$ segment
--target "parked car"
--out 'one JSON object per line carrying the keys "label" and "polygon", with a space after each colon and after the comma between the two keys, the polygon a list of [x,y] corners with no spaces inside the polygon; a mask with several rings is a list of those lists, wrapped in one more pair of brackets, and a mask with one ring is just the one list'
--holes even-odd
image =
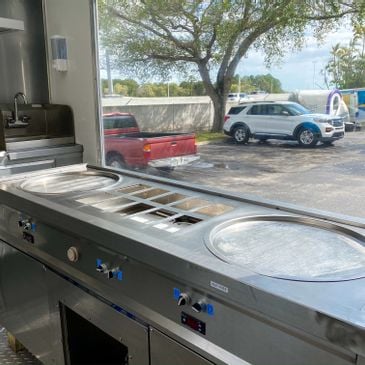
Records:
{"label": "parked car", "polygon": [[166,171],[173,170],[176,166],[188,164],[198,159],[197,150],[194,133],[165,133],[141,132],[134,115],[127,113],[113,112],[115,113],[103,114],[104,135],[105,155],[106,165],[118,168],[128,167],[135,168],[145,168],[149,166]]}
{"label": "parked car", "polygon": [[246,93],[229,93],[227,97],[227,100],[233,102],[238,102],[236,103],[242,102],[246,100],[248,96]]}
{"label": "parked car", "polygon": [[325,144],[330,144],[335,141],[344,137],[344,123],[341,117],[335,117],[324,114],[314,114],[300,104],[287,101],[289,102],[253,102],[243,103],[230,109],[228,114],[225,116],[223,129],[224,133],[234,138],[237,143],[247,143],[250,138],[262,140],[274,139],[287,140],[297,140],[300,145],[306,147],[314,147],[319,141]]}

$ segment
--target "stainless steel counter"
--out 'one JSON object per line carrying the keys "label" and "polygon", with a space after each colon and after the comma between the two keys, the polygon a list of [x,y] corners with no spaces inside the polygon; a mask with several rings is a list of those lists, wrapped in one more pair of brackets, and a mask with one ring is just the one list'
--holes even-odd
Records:
{"label": "stainless steel counter", "polygon": [[[125,171],[120,176],[109,170],[76,165],[71,167],[46,170],[41,173],[24,174],[3,179],[0,188],[2,207],[0,236],[4,243],[4,253],[15,251],[27,256],[37,265],[45,268],[46,274],[34,274],[38,284],[43,283],[44,296],[49,304],[49,324],[59,336],[50,340],[49,346],[54,347],[52,361],[64,362],[59,306],[66,306],[100,327],[103,322],[88,317],[82,299],[87,292],[88,301],[100,300],[111,308],[143,325],[150,339],[146,351],[162,365],[155,351],[165,340],[174,341],[208,363],[221,364],[340,364],[361,363],[365,354],[365,317],[364,222],[323,212],[304,210],[297,207],[259,200],[254,201],[242,196],[216,191],[209,191],[201,187]],[[11,327],[13,323],[6,307],[0,314],[0,322]],[[96,189],[89,185],[88,177],[97,177],[102,184]],[[9,262],[0,274],[8,275],[14,267]],[[4,298],[12,292],[4,283],[2,293]],[[169,359],[169,348],[163,346],[162,354]],[[178,360],[187,363],[186,350]],[[50,355],[40,359],[46,363],[51,363]],[[8,253],[0,256],[5,264],[9,257]],[[81,300],[67,299],[71,292]],[[113,335],[113,325],[108,323],[108,332]],[[25,319],[26,325],[32,329],[31,323]],[[29,343],[36,347],[39,354],[39,344]]]}

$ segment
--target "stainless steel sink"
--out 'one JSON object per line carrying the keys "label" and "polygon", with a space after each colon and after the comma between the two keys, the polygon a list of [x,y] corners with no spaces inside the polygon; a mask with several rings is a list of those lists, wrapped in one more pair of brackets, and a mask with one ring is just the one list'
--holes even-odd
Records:
{"label": "stainless steel sink", "polygon": [[277,278],[304,281],[341,281],[365,277],[365,237],[353,231],[328,222],[309,218],[293,216],[271,215],[273,216],[258,216],[244,217],[228,221],[215,227],[206,237],[205,241],[208,248],[212,253],[225,262],[252,270],[256,273]]}

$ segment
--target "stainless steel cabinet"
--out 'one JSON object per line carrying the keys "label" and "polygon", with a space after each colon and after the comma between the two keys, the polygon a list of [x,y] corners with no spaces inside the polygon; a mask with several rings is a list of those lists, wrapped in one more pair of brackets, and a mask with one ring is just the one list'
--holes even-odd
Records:
{"label": "stainless steel cabinet", "polygon": [[51,315],[45,278],[46,273],[43,265],[11,247],[2,241],[0,241],[0,323],[37,356],[45,364],[53,364],[63,362],[63,353],[61,343],[57,335],[57,319]]}
{"label": "stainless steel cabinet", "polygon": [[199,355],[182,345],[163,334],[155,329],[151,329],[150,332],[151,354],[151,365],[185,365],[189,364],[200,365],[213,365],[213,363],[205,359]]}
{"label": "stainless steel cabinet", "polygon": [[188,364],[201,365],[210,365],[214,364],[170,338],[119,307],[93,295],[67,278],[55,273],[36,260],[13,248],[0,240],[0,323],[16,336],[26,347],[46,365],[63,364],[71,365],[93,363],[97,364],[160,365],[184,365]]}
{"label": "stainless steel cabinet", "polygon": [[132,315],[125,312],[120,308],[101,299],[96,298],[69,281],[49,271],[47,271],[47,282],[50,305],[54,307],[58,306],[62,325],[58,336],[63,337],[65,346],[65,363],[68,365],[93,363],[106,365],[110,364],[129,365],[149,365],[149,350],[148,327],[131,317]]}

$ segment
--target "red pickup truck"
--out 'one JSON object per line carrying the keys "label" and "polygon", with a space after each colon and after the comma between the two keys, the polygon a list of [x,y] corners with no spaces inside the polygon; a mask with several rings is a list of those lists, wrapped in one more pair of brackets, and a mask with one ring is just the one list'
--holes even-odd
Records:
{"label": "red pickup truck", "polygon": [[187,164],[198,159],[194,133],[166,133],[140,132],[138,125],[134,116],[129,113],[114,112],[103,115],[105,155],[106,165],[117,168],[145,168],[149,166],[168,171],[177,166]]}

